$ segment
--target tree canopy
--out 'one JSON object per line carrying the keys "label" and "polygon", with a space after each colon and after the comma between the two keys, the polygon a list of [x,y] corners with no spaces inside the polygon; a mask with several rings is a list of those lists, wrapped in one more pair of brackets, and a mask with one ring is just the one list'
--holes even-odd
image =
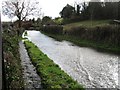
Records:
{"label": "tree canopy", "polygon": [[74,9],[76,9],[72,6],[68,4],[62,9],[62,11],[60,13],[61,17],[64,18],[70,18],[74,13]]}
{"label": "tree canopy", "polygon": [[78,4],[77,5],[73,7],[73,6],[67,4],[62,10],[60,13],[61,17],[65,19],[66,18],[70,20],[73,20],[73,16],[75,20],[77,18],[79,17],[79,20],[86,20],[93,19],[91,20],[102,19],[120,19],[120,2],[102,2],[99,0],[96,1],[98,2],[85,2]]}
{"label": "tree canopy", "polygon": [[2,9],[3,7],[2,12],[3,14],[9,16],[7,17],[12,18],[17,17],[19,22],[19,28],[21,25],[21,21],[25,20],[28,16],[39,15],[40,15],[40,13],[39,2],[35,1],[27,0],[10,0],[8,1],[4,1],[2,4]]}

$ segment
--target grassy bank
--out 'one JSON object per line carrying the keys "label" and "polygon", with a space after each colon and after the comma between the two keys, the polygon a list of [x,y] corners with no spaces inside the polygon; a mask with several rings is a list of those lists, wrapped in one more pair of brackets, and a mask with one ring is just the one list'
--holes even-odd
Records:
{"label": "grassy bank", "polygon": [[5,64],[5,76],[6,76],[5,80],[6,84],[6,88],[9,90],[23,88],[24,86],[24,81],[22,77],[22,67],[20,63],[21,63],[19,52],[19,47],[18,42],[19,44],[19,38],[21,38],[17,36],[14,30],[8,31],[9,30],[4,30],[4,32],[2,34],[3,43],[2,41],[3,45],[3,49]]}
{"label": "grassy bank", "polygon": [[78,88],[83,89],[81,85],[80,85],[69,76],[63,71],[60,69],[58,65],[57,65],[51,60],[46,56],[48,55],[43,54],[34,44],[28,41],[25,41],[26,48],[28,51],[30,57],[37,70],[37,71],[41,78],[41,81],[43,88]]}
{"label": "grassy bank", "polygon": [[97,42],[91,40],[90,42],[90,40],[80,39],[79,37],[70,35],[58,35],[45,33],[43,32],[45,34],[48,36],[49,36],[59,41],[66,40],[71,42],[79,46],[84,47],[90,47],[95,49],[99,51],[112,53],[119,54],[120,52],[120,47],[118,46],[110,45],[109,43],[105,43]]}
{"label": "grassy bank", "polygon": [[108,25],[111,20],[96,20],[90,21],[92,20],[85,20],[87,21],[82,21],[68,24],[64,25],[64,30],[69,30],[74,27],[79,27],[80,26],[88,28],[93,27],[99,26],[103,26]]}

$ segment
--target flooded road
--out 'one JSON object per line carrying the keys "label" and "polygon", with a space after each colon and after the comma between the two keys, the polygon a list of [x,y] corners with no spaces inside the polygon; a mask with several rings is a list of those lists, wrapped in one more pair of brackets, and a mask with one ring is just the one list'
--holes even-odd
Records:
{"label": "flooded road", "polygon": [[120,60],[120,56],[115,55],[111,54],[104,53],[98,52],[95,50],[88,48],[83,47],[79,47],[69,42],[65,41],[60,42],[53,39],[43,34],[38,31],[27,31],[28,33],[28,39],[34,43],[36,45],[37,45],[39,49],[43,52],[57,64],[69,75],[75,80],[76,80],[81,84],[85,86],[87,88],[118,88],[118,60]]}

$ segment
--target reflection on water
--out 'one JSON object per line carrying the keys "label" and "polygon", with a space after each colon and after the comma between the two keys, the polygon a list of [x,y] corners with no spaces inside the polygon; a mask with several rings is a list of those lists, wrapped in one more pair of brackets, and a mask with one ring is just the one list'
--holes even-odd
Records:
{"label": "reflection on water", "polygon": [[57,64],[67,73],[74,79],[78,81],[78,82],[82,84],[87,88],[95,88],[93,87],[102,88],[117,88],[118,86],[118,61],[120,58],[119,56],[111,54],[103,53],[101,53],[89,48],[80,47],[76,46],[69,42],[65,41],[60,42],[53,39],[43,34],[38,31],[28,31],[28,36],[29,40],[31,40],[34,44],[38,46],[41,51],[48,55],[49,59],[50,58]]}

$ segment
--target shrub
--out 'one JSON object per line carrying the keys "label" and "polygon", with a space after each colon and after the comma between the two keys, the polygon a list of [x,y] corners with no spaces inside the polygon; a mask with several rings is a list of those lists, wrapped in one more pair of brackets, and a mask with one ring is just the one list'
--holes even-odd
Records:
{"label": "shrub", "polygon": [[47,33],[56,34],[62,34],[63,32],[63,27],[59,25],[45,25],[47,26],[43,26],[42,30]]}
{"label": "shrub", "polygon": [[67,30],[66,34],[68,35],[72,35],[80,38],[83,39],[89,40],[102,43],[109,43],[111,45],[115,45],[120,46],[120,41],[119,43],[120,39],[120,26],[117,26],[110,25],[106,26],[98,27],[86,28],[81,26],[77,27],[72,27],[71,30]]}
{"label": "shrub", "polygon": [[2,30],[4,31],[2,35],[3,51],[4,56],[3,54],[4,60],[7,62],[4,62],[5,67],[4,65],[5,71],[5,76],[3,77],[7,77],[3,79],[6,80],[3,82],[6,82],[4,86],[7,86],[4,88],[7,88],[7,90],[11,89],[10,90],[17,88],[23,88],[24,86],[24,81],[22,77],[22,67],[20,63],[19,47],[18,42],[19,44],[19,40],[17,39],[21,38],[16,35],[16,32],[14,32],[14,30],[9,31],[11,32],[7,32],[7,30]]}

